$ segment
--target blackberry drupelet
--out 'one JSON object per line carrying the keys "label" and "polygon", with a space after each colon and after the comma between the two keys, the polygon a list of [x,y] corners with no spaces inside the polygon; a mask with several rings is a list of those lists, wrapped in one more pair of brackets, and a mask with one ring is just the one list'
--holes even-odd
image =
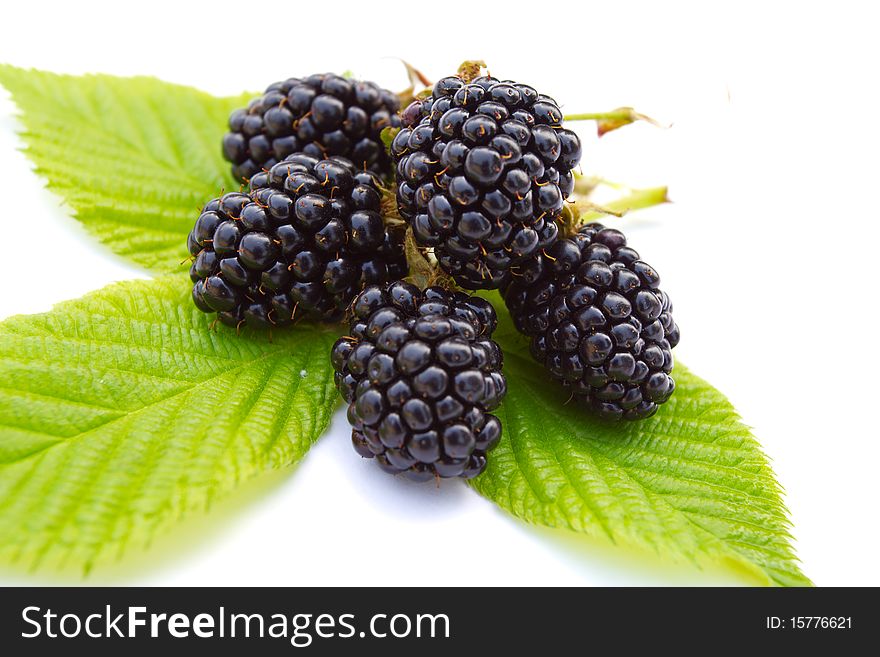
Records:
{"label": "blackberry drupelet", "polygon": [[364,285],[398,279],[407,272],[400,231],[387,230],[379,213],[380,199],[375,173],[357,170],[350,161],[337,157],[322,161],[304,154],[295,154],[268,170],[252,176],[250,193],[230,193],[207,203],[188,238],[188,248],[195,259],[189,272],[194,283],[193,298],[199,310],[218,313],[219,320],[228,325],[265,327],[289,325],[297,315],[330,321],[339,319]]}
{"label": "blackberry drupelet", "polygon": [[354,449],[362,456],[375,459],[383,470],[418,480],[455,477],[472,478],[484,470],[488,453],[501,437],[501,422],[490,412],[499,405],[506,392],[501,350],[491,337],[496,324],[495,311],[486,300],[432,286],[422,291],[410,284],[398,281],[389,285],[366,287],[354,301],[350,334],[336,341],[331,354],[337,388],[348,403]]}
{"label": "blackberry drupelet", "polygon": [[253,99],[246,108],[235,110],[229,117],[229,132],[224,136],[222,144],[224,158],[232,163],[233,177],[237,180],[247,180],[261,170],[267,170],[293,153],[300,152],[320,159],[335,155],[347,157],[360,169],[370,169],[384,175],[390,172],[390,163],[379,135],[384,128],[398,125],[399,100],[395,94],[369,81],[353,81],[334,74],[318,74],[303,78],[292,78],[270,85],[261,97]]}
{"label": "blackberry drupelet", "polygon": [[440,265],[460,286],[470,289],[497,289],[508,279],[510,267],[535,255],[555,242],[559,231],[556,222],[574,185],[572,170],[581,158],[581,142],[575,133],[562,127],[563,114],[554,100],[527,85],[480,76],[468,84],[458,77],[446,77],[436,82],[431,96],[404,109],[404,126],[393,139],[391,150],[396,163],[398,205],[401,215],[411,223],[418,246],[433,247]]}
{"label": "blackberry drupelet", "polygon": [[553,377],[572,389],[574,395],[605,419],[640,419],[652,416],[674,391],[672,348],[679,342],[679,329],[672,317],[672,305],[667,294],[659,289],[660,280],[656,270],[640,259],[639,254],[626,244],[626,237],[619,231],[592,222],[569,239],[561,239],[544,254],[522,266],[502,292],[517,329],[531,338],[531,351],[534,357],[547,368]]}

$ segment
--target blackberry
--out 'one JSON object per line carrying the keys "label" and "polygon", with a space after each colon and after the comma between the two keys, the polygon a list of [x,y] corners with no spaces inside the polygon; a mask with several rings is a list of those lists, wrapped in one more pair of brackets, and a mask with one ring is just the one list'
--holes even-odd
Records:
{"label": "blackberry", "polygon": [[331,354],[337,388],[348,403],[354,449],[363,457],[374,458],[383,470],[418,480],[455,477],[472,478],[484,470],[488,453],[501,437],[501,422],[490,412],[499,405],[506,392],[506,381],[501,372],[502,356],[499,346],[491,339],[496,323],[495,311],[486,300],[432,286],[421,291],[413,285],[399,281],[383,286],[369,286],[354,300],[350,335],[337,340]]}
{"label": "blackberry", "polygon": [[322,161],[304,154],[295,154],[268,170],[252,176],[250,193],[230,193],[207,202],[188,238],[188,247],[194,258],[190,273],[194,285],[193,298],[197,307],[206,312],[216,312],[223,324],[264,327],[289,325],[297,315],[331,321],[340,319],[358,291],[367,284],[397,279],[407,273],[400,232],[385,228],[379,211],[380,197],[375,173],[357,170],[350,161],[337,157]]}
{"label": "blackberry", "polygon": [[460,286],[470,289],[490,289],[499,287],[508,279],[510,267],[537,254],[557,241],[558,228],[556,222],[574,185],[572,170],[581,158],[581,141],[575,133],[562,127],[562,113],[555,101],[527,85],[480,76],[468,84],[458,77],[446,77],[435,83],[432,96],[405,109],[404,126],[395,137],[390,147],[396,163],[398,208],[402,216],[411,223],[418,246],[433,247],[440,265]]}
{"label": "blackberry", "polygon": [[222,146],[224,158],[232,163],[232,175],[237,180],[247,180],[261,170],[267,170],[293,153],[300,152],[321,159],[335,155],[347,157],[360,169],[371,169],[383,175],[389,172],[389,160],[380,138],[381,131],[386,127],[398,125],[399,100],[395,94],[369,81],[353,81],[330,73],[312,75],[305,78],[292,78],[269,85],[263,95],[250,101],[247,108],[234,110],[229,118],[229,131],[223,138]]}
{"label": "blackberry", "polygon": [[502,293],[518,330],[531,337],[531,354],[577,397],[604,419],[640,419],[652,416],[674,391],[672,348],[679,342],[679,329],[672,317],[672,304],[667,294],[659,289],[660,279],[655,269],[640,259],[639,254],[627,245],[625,236],[619,231],[592,222],[570,239],[561,239],[543,255],[524,265]]}

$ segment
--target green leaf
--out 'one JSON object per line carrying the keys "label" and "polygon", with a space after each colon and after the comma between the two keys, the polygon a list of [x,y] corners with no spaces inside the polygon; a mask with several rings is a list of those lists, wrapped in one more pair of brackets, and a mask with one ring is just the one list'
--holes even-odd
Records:
{"label": "green leaf", "polygon": [[180,263],[188,256],[184,243],[201,206],[223,189],[239,189],[239,183],[232,180],[229,165],[222,159],[220,142],[230,111],[246,104],[247,96],[220,98],[189,88],[145,77],[121,78],[104,75],[70,76],[0,65],[0,83],[9,90],[20,109],[26,153],[36,164],[36,172],[48,178],[48,187],[72,206],[76,218],[109,249],[155,272],[185,272]]}
{"label": "green leaf", "polygon": [[563,117],[566,122],[585,120],[593,120],[597,122],[597,136],[601,137],[608,133],[638,121],[643,121],[658,127],[662,127],[659,123],[653,119],[643,114],[636,112],[632,107],[621,107],[608,112],[567,114]]}
{"label": "green leaf", "polygon": [[255,332],[240,336],[226,327],[210,330],[211,319],[193,307],[187,279],[168,275],[157,280],[119,283],[39,315],[13,317],[0,324],[0,561],[34,566],[56,562],[90,567],[99,558],[118,555],[129,545],[144,545],[160,530],[193,512],[206,509],[212,501],[265,470],[296,463],[327,427],[336,398],[328,352],[335,338],[332,330],[305,325],[270,336]]}
{"label": "green leaf", "polygon": [[[504,426],[503,440],[492,453],[486,472],[471,483],[475,489],[515,516],[534,524],[565,528],[630,547],[643,548],[672,559],[702,565],[726,566],[751,575],[753,580],[772,585],[810,585],[809,581],[800,571],[790,543],[787,513],[771,468],[749,428],[744,425],[728,400],[717,390],[679,364],[675,367],[676,392],[654,417],[642,422],[611,424],[596,421],[575,404],[566,404],[568,395],[561,386],[548,385],[547,373],[531,358],[526,339],[516,333],[503,312],[496,338],[503,347],[509,392],[498,414]],[[501,303],[496,294],[490,300]]]}

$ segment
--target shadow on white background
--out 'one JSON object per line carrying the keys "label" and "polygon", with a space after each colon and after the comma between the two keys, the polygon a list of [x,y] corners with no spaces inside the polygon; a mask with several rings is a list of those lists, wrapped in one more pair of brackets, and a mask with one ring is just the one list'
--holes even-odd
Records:
{"label": "shadow on white background", "polygon": [[207,514],[197,513],[159,537],[146,551],[133,546],[123,560],[105,559],[86,577],[78,570],[49,571],[27,576],[8,568],[2,571],[7,584],[45,583],[202,585],[206,584],[319,586],[332,585],[574,585],[587,583],[601,570],[607,583],[630,585],[662,585],[674,582],[688,586],[749,583],[721,570],[698,570],[688,564],[676,565],[652,555],[625,549],[571,532],[527,525],[500,510],[458,480],[425,485],[390,476],[351,449],[344,409],[334,415],[332,428],[309,453],[301,466],[275,471],[243,485],[236,493],[216,503]]}

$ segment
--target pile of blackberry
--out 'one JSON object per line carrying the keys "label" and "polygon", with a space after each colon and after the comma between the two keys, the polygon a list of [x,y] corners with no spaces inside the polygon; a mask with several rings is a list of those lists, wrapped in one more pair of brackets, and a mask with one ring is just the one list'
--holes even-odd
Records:
{"label": "pile of blackberry", "polygon": [[387,286],[369,286],[355,299],[349,335],[339,339],[333,347],[331,359],[336,373],[335,383],[348,405],[354,449],[364,457],[373,458],[383,470],[418,480],[456,477],[471,478],[485,470],[487,454],[501,437],[501,422],[489,412],[498,407],[506,392],[506,381],[501,372],[503,354],[491,337],[496,324],[495,311],[486,300],[432,286],[422,291],[406,282],[394,282]]}
{"label": "pile of blackberry", "polygon": [[457,76],[443,78],[434,85],[432,96],[406,110],[405,126],[396,134],[390,149],[396,162],[398,207],[401,215],[410,222],[418,246],[433,247],[440,266],[461,286],[468,289],[490,289],[500,287],[509,277],[510,268],[552,245],[558,237],[557,220],[574,185],[572,170],[581,158],[581,142],[575,133],[562,127],[563,114],[554,100],[527,85],[484,76],[467,83]]}
{"label": "pile of blackberry", "polygon": [[[669,298],[660,288],[656,271],[640,259],[621,232],[592,223],[571,237],[560,237],[558,225],[583,150],[577,134],[565,128],[558,103],[527,85],[483,76],[466,81],[456,75],[440,79],[427,96],[398,113],[398,97],[374,84],[326,74],[275,82],[245,108],[232,112],[222,146],[235,178],[248,181],[248,192],[228,193],[205,204],[188,239],[195,306],[231,326],[282,327],[300,318],[350,322],[349,331],[331,348],[336,386],[348,405],[354,449],[388,472],[417,480],[477,477],[486,467],[488,454],[501,438],[501,422],[492,413],[507,394],[500,347],[491,337],[496,326],[495,309],[484,299],[435,285],[421,289],[404,280],[413,257],[413,279],[437,280],[438,266],[462,289],[501,289],[517,329],[531,338],[531,354],[588,407],[604,419],[640,419],[652,415],[674,392],[672,349],[680,338]],[[395,196],[400,217],[382,217],[388,206],[382,192]],[[391,140],[389,157],[380,137],[384,128],[402,126]],[[406,229],[420,249],[403,249]],[[395,163],[393,193],[383,188]]]}
{"label": "pile of blackberry", "polygon": [[380,194],[375,173],[357,170],[351,162],[339,157],[322,160],[303,154],[295,154],[251,178],[250,193],[230,193],[206,203],[188,239],[188,249],[194,257],[190,272],[194,284],[193,298],[197,307],[206,312],[217,312],[220,322],[234,326],[272,327],[289,325],[297,316],[332,321],[340,319],[351,302],[364,285],[398,279],[408,273],[402,246],[403,233],[385,227],[380,212]]}
{"label": "pile of blackberry", "polygon": [[355,81],[333,74],[316,74],[303,78],[292,78],[269,85],[264,94],[252,100],[246,108],[234,111],[229,118],[229,131],[223,138],[222,146],[225,159],[232,163],[232,173],[235,180],[247,180],[262,170],[267,170],[291,154],[302,153],[320,159],[340,155],[352,161],[358,169],[371,169],[383,175],[389,171],[389,160],[379,135],[383,129],[399,125],[397,96],[370,81]]}
{"label": "pile of blackberry", "polygon": [[520,273],[503,291],[505,302],[519,331],[531,337],[531,354],[548,369],[552,377],[570,388],[574,396],[605,420],[642,419],[653,415],[660,404],[668,400],[674,390],[672,349],[679,341],[679,329],[672,317],[672,306],[668,295],[659,288],[660,279],[655,269],[642,260],[620,231],[594,223],[584,227],[570,239],[561,239],[544,254],[523,266]]}

